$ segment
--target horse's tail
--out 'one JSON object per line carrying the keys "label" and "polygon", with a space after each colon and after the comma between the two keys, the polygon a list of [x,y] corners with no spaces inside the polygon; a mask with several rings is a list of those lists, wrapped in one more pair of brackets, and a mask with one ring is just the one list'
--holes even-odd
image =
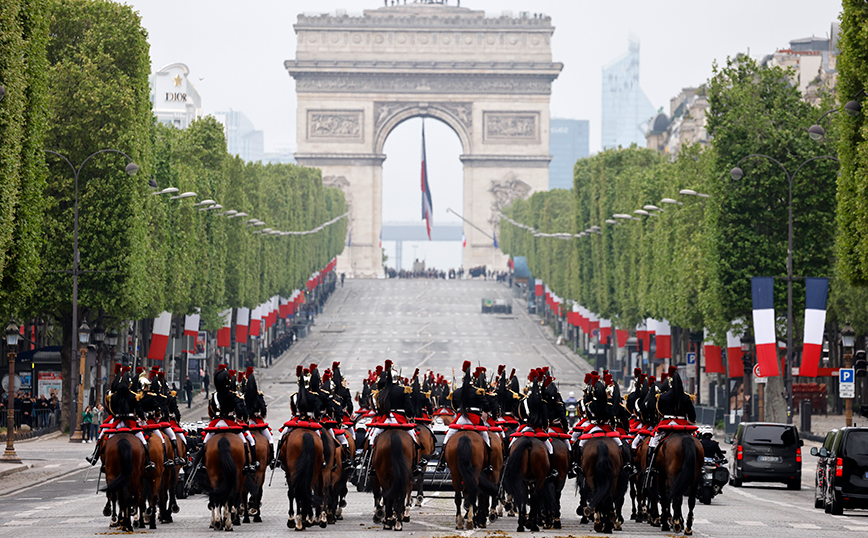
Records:
{"label": "horse's tail", "polygon": [[397,431],[393,431],[390,436],[390,445],[392,469],[392,482],[391,486],[384,494],[385,499],[391,501],[399,498],[405,494],[410,477],[407,468],[401,437]]}
{"label": "horse's tail", "polygon": [[669,499],[681,496],[691,487],[695,480],[697,455],[693,436],[687,435],[682,435],[682,443],[683,463],[679,471],[676,475],[669,492]]}
{"label": "horse's tail", "polygon": [[504,488],[508,494],[512,496],[514,501],[520,506],[526,505],[527,501],[527,490],[521,475],[521,460],[526,452],[529,460],[532,443],[530,439],[522,437],[516,443],[511,451],[504,470],[502,482]]}
{"label": "horse's tail", "polygon": [[237,466],[232,454],[230,441],[225,437],[221,437],[217,443],[219,461],[222,471],[222,479],[217,488],[210,492],[209,499],[210,503],[215,506],[219,506],[228,503],[230,499],[234,497],[237,491]]}
{"label": "horse's tail", "polygon": [[299,514],[308,514],[312,513],[314,502],[313,492],[311,486],[313,480],[315,469],[315,447],[313,434],[305,432],[302,437],[302,448],[300,456],[296,462],[291,474],[291,485],[293,492],[293,497],[299,505]]}
{"label": "horse's tail", "polygon": [[116,445],[118,454],[120,461],[120,474],[107,484],[103,491],[110,494],[118,492],[129,484],[132,476],[133,462],[132,447],[128,439],[121,438]]}
{"label": "horse's tail", "polygon": [[611,495],[612,485],[614,470],[607,443],[602,442],[598,442],[596,447],[597,449],[597,458],[594,477],[594,488],[588,501],[588,506],[594,510],[606,497]]}
{"label": "horse's tail", "polygon": [[467,503],[472,504],[476,502],[479,488],[472,463],[472,441],[465,435],[459,439],[457,448],[458,464],[460,475],[464,483],[465,497]]}

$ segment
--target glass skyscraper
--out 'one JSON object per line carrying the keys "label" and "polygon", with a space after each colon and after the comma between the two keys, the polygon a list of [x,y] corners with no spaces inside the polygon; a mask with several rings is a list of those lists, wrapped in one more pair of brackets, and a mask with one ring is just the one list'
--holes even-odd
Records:
{"label": "glass skyscraper", "polygon": [[649,122],[657,111],[639,86],[639,42],[631,39],[627,54],[603,69],[602,80],[602,101],[601,144],[604,149],[621,146],[627,147],[634,143],[644,148],[646,144],[645,134]]}
{"label": "glass skyscraper", "polygon": [[549,167],[549,190],[558,188],[569,189],[573,188],[573,171],[576,160],[589,156],[589,122],[584,120],[560,119],[552,118],[550,125],[550,153],[552,157]]}

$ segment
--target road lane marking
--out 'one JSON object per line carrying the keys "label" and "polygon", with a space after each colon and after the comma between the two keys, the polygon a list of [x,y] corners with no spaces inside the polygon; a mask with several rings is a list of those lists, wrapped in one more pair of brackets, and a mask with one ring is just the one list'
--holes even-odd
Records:
{"label": "road lane marking", "polygon": [[745,526],[752,526],[763,527],[767,526],[766,524],[760,521],[735,521],[735,523]]}
{"label": "road lane marking", "polygon": [[803,529],[816,530],[821,529],[821,527],[813,524],[807,523],[790,523],[790,525],[794,528],[799,529]]}
{"label": "road lane marking", "polygon": [[32,525],[34,524],[36,520],[12,520],[3,524],[5,525],[3,526],[21,526]]}

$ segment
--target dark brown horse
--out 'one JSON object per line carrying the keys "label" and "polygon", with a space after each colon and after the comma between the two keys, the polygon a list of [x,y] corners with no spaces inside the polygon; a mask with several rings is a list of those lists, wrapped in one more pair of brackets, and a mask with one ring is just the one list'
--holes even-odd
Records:
{"label": "dark brown horse", "polygon": [[107,485],[104,490],[111,505],[109,513],[104,510],[104,515],[111,515],[112,521],[111,526],[117,524],[122,532],[133,532],[132,520],[140,499],[143,495],[143,487],[142,472],[145,462],[145,456],[144,447],[139,439],[129,433],[119,433],[105,440],[104,454],[105,470]]}
{"label": "dark brown horse", "polygon": [[218,530],[222,529],[229,531],[233,530],[233,524],[237,524],[241,520],[238,513],[240,502],[240,493],[243,482],[242,471],[245,459],[245,453],[244,442],[236,432],[219,432],[209,439],[204,448],[205,452],[205,466],[209,483],[209,507],[211,511],[211,528]]}
{"label": "dark brown horse", "polygon": [[[489,436],[491,445],[490,458],[490,464],[492,471],[486,474],[487,479],[493,484],[499,484],[504,462],[504,441],[502,437],[494,432],[489,432]],[[494,496],[486,500],[489,504],[489,511],[488,518],[493,523],[502,513],[502,507],[500,508],[501,514],[497,512],[500,500],[496,492]]]}
{"label": "dark brown horse", "polygon": [[[693,531],[694,510],[698,486],[701,480],[701,467],[704,460],[704,451],[699,440],[688,433],[678,433],[671,434],[659,443],[655,459],[654,466],[658,473],[658,489],[662,511],[661,518],[661,531],[671,530],[677,533],[683,530],[685,535],[691,535]],[[685,522],[682,511],[682,500],[686,494],[688,498],[688,514]]]}
{"label": "dark brown horse", "polygon": [[569,443],[564,439],[555,439],[553,436],[550,440],[553,447],[553,453],[550,457],[550,464],[558,473],[558,477],[550,479],[554,490],[555,502],[552,508],[551,528],[557,529],[561,529],[561,517],[560,508],[561,494],[565,485],[570,466],[570,460],[571,456]]}
{"label": "dark brown horse", "polygon": [[[342,508],[346,506],[346,498],[348,494],[348,482],[354,467],[350,466],[342,467],[342,474],[338,482],[335,487],[335,493],[337,497],[337,507],[335,511],[335,520],[342,520]],[[348,445],[345,449],[348,457],[351,461],[355,459],[356,443],[351,429],[345,428],[344,430]]]}
{"label": "dark brown horse", "polygon": [[338,442],[330,428],[322,428],[320,431],[323,444],[323,455],[324,465],[317,484],[317,495],[323,499],[323,503],[317,508],[317,515],[320,519],[325,518],[325,524],[336,522],[336,513],[338,506],[338,485],[343,475],[342,454],[342,445]]}
{"label": "dark brown horse", "polygon": [[[424,479],[424,470],[427,465],[427,457],[434,453],[436,446],[436,440],[431,430],[427,424],[421,423],[417,423],[417,441],[421,449],[418,450],[418,459],[417,463],[421,465],[423,471],[414,481],[417,492],[415,505],[420,508],[424,499],[423,485]],[[412,500],[408,499],[408,507]]]}
{"label": "dark brown horse", "polygon": [[539,524],[543,519],[543,508],[554,506],[553,488],[546,486],[546,479],[550,472],[550,466],[549,455],[544,443],[539,439],[532,437],[521,437],[511,446],[510,453],[503,475],[502,483],[505,491],[511,496],[518,514],[518,532],[523,532],[526,526],[532,532],[539,532]]}
{"label": "dark brown horse", "polygon": [[268,459],[269,447],[268,441],[259,429],[250,429],[251,433],[256,443],[251,452],[251,459],[260,463],[254,474],[246,476],[242,490],[241,501],[242,523],[250,523],[250,517],[253,516],[253,522],[262,522],[261,515],[261,502],[262,498]]}
{"label": "dark brown horse", "polygon": [[[160,523],[171,523],[173,520],[172,513],[179,513],[179,507],[176,500],[176,493],[180,468],[178,466],[172,465],[164,468],[160,489],[159,502],[159,519]],[[168,459],[172,462],[175,458],[173,445],[165,438],[165,443]],[[186,454],[184,444],[179,440],[177,444],[179,448],[179,457],[186,458]]]}
{"label": "dark brown horse", "polygon": [[[451,437],[444,448],[444,456],[450,471],[455,494],[456,516],[456,529],[462,530],[466,527],[469,531],[480,522],[479,512],[483,528],[487,517],[487,504],[484,508],[479,506],[480,489],[489,496],[497,496],[497,487],[481,472],[487,464],[487,448],[481,435],[474,431],[460,431]],[[462,516],[462,503],[465,511]]]}
{"label": "dark brown horse", "polygon": [[159,502],[164,480],[165,468],[163,463],[165,455],[163,442],[160,437],[155,431],[151,431],[147,436],[150,459],[155,465],[155,469],[143,475],[144,485],[144,493],[139,499],[139,515],[137,523],[139,528],[144,528],[147,524],[150,529],[156,529],[157,512],[160,504]]}
{"label": "dark brown horse", "polygon": [[595,532],[611,533],[613,529],[620,530],[620,522],[617,517],[616,506],[617,491],[623,465],[621,449],[614,440],[606,437],[600,437],[589,440],[582,449],[582,459],[581,464],[587,501],[586,516],[593,512]]}
{"label": "dark brown horse", "polygon": [[[313,524],[315,507],[320,506],[321,500],[313,494],[321,475],[320,471],[323,467],[323,442],[315,430],[303,428],[294,428],[285,435],[285,440],[281,441],[278,457],[286,476],[289,505],[287,527],[300,531]],[[297,514],[294,510],[293,502],[297,505]],[[325,527],[325,518],[320,525]]]}
{"label": "dark brown horse", "polygon": [[409,521],[408,508],[405,502],[412,490],[412,465],[414,454],[414,442],[409,433],[401,429],[393,428],[378,434],[374,443],[371,464],[375,471],[373,486],[375,506],[374,523],[382,521],[386,530],[403,530],[402,521]]}

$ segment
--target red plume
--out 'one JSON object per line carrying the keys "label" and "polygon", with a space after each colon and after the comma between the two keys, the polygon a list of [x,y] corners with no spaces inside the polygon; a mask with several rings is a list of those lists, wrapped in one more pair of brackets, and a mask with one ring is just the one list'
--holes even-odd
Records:
{"label": "red plume", "polygon": [[515,376],[516,369],[514,367],[511,371],[509,378],[511,379],[511,378]]}
{"label": "red plume", "polygon": [[377,365],[375,371],[377,376],[381,375],[383,371],[383,366],[381,365]]}
{"label": "red plume", "polygon": [[637,378],[641,375],[641,369],[637,367],[638,368],[634,368],[634,377],[638,377]]}
{"label": "red plume", "polygon": [[649,384],[652,384],[656,382],[657,380],[655,376],[651,375],[648,377]]}
{"label": "red plume", "polygon": [[303,375],[303,366],[301,365],[297,365],[296,370],[296,376],[298,377],[302,377]]}
{"label": "red plume", "polygon": [[413,378],[417,378],[419,373],[419,368],[416,368],[412,377]]}
{"label": "red plume", "polygon": [[228,368],[227,364],[219,364],[218,367],[218,371],[224,370]]}
{"label": "red plume", "polygon": [[332,369],[333,371],[337,369],[339,367],[340,363],[341,362],[335,361],[334,361],[332,365]]}
{"label": "red plume", "polygon": [[121,363],[115,363],[114,368],[114,374],[118,374],[122,369],[123,367]]}
{"label": "red plume", "polygon": [[585,384],[589,384],[591,382],[592,378],[592,374],[590,373],[586,373],[585,375],[584,382]]}
{"label": "red plume", "polygon": [[550,385],[551,381],[552,383],[552,379],[551,377],[546,375],[545,378],[543,387],[546,388]]}
{"label": "red plume", "polygon": [[384,364],[384,370],[391,370],[393,365],[393,363],[391,360],[387,359]]}
{"label": "red plume", "polygon": [[497,374],[498,376],[502,376],[504,374],[505,370],[505,365],[499,365],[498,367]]}
{"label": "red plume", "polygon": [[309,369],[312,372],[317,369],[318,365],[314,363],[311,363]]}
{"label": "red plume", "polygon": [[668,369],[669,376],[672,377],[676,373],[677,373],[678,368],[676,367],[678,366],[670,365]]}
{"label": "red plume", "polygon": [[252,366],[248,366],[246,370],[246,374],[244,374],[248,377],[254,373],[254,369]]}
{"label": "red plume", "polygon": [[469,370],[471,366],[471,362],[468,360],[463,361],[462,372],[465,372]]}
{"label": "red plume", "polygon": [[304,368],[303,371],[303,375],[307,376],[308,375],[310,374],[310,370],[308,368]]}
{"label": "red plume", "polygon": [[661,382],[666,380],[669,376],[668,372],[663,372],[662,374],[661,372],[660,378]]}

